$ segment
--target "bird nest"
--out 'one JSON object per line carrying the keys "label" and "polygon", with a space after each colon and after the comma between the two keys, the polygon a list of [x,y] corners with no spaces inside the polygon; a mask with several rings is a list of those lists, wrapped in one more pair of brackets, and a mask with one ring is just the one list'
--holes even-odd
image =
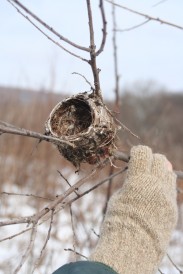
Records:
{"label": "bird nest", "polygon": [[45,125],[47,135],[59,138],[63,140],[67,140],[67,143],[56,143],[57,147],[61,154],[75,166],[78,168],[82,162],[86,162],[90,164],[94,164],[99,163],[102,159],[110,157],[115,147],[115,141],[118,128],[119,129],[115,122],[111,113],[104,104],[101,98],[96,96],[92,93],[83,92],[68,98],[60,102],[53,108]]}

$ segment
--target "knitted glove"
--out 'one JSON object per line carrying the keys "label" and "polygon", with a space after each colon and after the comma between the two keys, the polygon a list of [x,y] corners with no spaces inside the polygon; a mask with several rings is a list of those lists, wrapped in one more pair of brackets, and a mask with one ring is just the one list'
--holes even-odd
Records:
{"label": "knitted glove", "polygon": [[165,156],[158,154],[152,154],[151,148],[144,146],[137,146],[132,148],[126,179],[122,188],[111,197],[103,224],[101,230],[101,235],[97,246],[90,258],[90,260],[101,262],[108,265],[120,274],[152,274],[156,272],[161,261],[166,251],[172,232],[175,227],[177,219],[176,188],[176,176],[173,172],[168,170],[168,162]]}

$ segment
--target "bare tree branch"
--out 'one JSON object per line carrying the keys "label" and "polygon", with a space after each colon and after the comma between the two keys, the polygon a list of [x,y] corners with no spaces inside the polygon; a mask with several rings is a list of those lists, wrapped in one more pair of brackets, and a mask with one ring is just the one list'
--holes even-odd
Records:
{"label": "bare tree branch", "polygon": [[27,248],[21,259],[21,260],[17,268],[15,269],[14,274],[17,274],[22,267],[25,262],[27,259],[32,249],[35,239],[37,231],[37,223],[34,223],[32,227],[31,235],[29,243]]}
{"label": "bare tree branch", "polygon": [[27,16],[22,13],[11,1],[12,0],[7,0],[17,11],[19,13],[26,19],[39,31],[52,42],[63,50],[70,54],[71,55],[79,59],[88,63],[90,61],[70,51],[64,47],[59,43],[53,39],[45,32],[40,28]]}
{"label": "bare tree branch", "polygon": [[4,238],[0,239],[0,242],[7,241],[5,240],[10,240],[14,238],[27,232],[31,230],[33,228],[29,227],[31,228],[27,228],[19,232]]}
{"label": "bare tree branch", "polygon": [[100,186],[106,182],[107,182],[111,179],[126,171],[127,169],[127,167],[124,168],[117,172],[112,174],[98,183],[94,186],[84,192],[80,194],[80,197],[76,197],[67,202],[67,205],[69,205],[80,198],[87,194],[96,189]]}
{"label": "bare tree branch", "polygon": [[[113,154],[114,158],[118,160],[121,160],[125,162],[129,162],[130,157],[124,153],[119,151],[115,151]],[[177,176],[178,179],[183,179],[183,171],[178,171],[174,170],[174,172]]]}
{"label": "bare tree branch", "polygon": [[125,32],[133,30],[138,28],[146,24],[152,20],[148,19],[143,22],[134,26],[124,29],[117,29],[116,27],[115,31],[118,32]]}
{"label": "bare tree branch", "polygon": [[166,21],[157,17],[157,18],[137,11],[129,8],[120,4],[116,3],[115,3],[111,0],[105,0],[105,1],[118,7],[128,11],[135,14],[142,16],[150,20],[158,22],[162,24],[164,24],[172,27],[177,28],[181,30],[183,30],[183,27],[179,25]]}
{"label": "bare tree branch", "polygon": [[90,86],[93,91],[95,90],[94,86],[87,80],[85,76],[79,73],[75,72],[71,73],[77,75],[78,75],[85,79],[85,80]]}
{"label": "bare tree branch", "polygon": [[158,271],[160,274],[166,274],[164,273],[163,273],[159,268]]}
{"label": "bare tree branch", "polygon": [[71,224],[73,236],[73,250],[75,257],[75,262],[77,260],[76,245],[77,241],[76,240],[76,235],[74,226],[73,213],[72,209],[72,205],[71,203],[69,207],[70,209],[70,214],[71,220]]}
{"label": "bare tree branch", "polygon": [[4,191],[0,193],[0,195],[4,195],[15,196],[19,196],[28,197],[41,199],[53,201],[53,199],[49,198],[36,195],[32,194],[28,194],[24,193],[26,194],[21,193],[17,193],[7,192]]}
{"label": "bare tree branch", "polygon": [[77,183],[70,187],[69,188],[66,192],[58,196],[46,206],[41,210],[35,214],[30,216],[26,216],[18,218],[16,218],[12,220],[5,220],[0,222],[0,227],[3,226],[11,225],[15,224],[26,223],[30,224],[33,223],[33,224],[38,222],[41,218],[51,211],[54,210],[57,206],[58,205],[62,203],[65,199],[67,197],[76,190],[88,180],[91,179],[99,168],[101,169],[101,166],[98,166],[98,167],[94,169],[87,175],[83,178],[78,181]]}
{"label": "bare tree branch", "polygon": [[153,7],[155,7],[167,1],[168,0],[162,0],[152,6]]}
{"label": "bare tree branch", "polygon": [[107,23],[105,15],[104,7],[103,2],[103,0],[100,0],[100,2],[99,6],[101,11],[101,15],[103,24],[103,28],[102,29],[103,35],[101,44],[99,50],[97,50],[96,55],[97,56],[104,50],[105,42],[106,44],[107,29]]}
{"label": "bare tree branch", "polygon": [[177,270],[177,272],[178,270],[180,274],[183,274],[183,270],[180,269],[174,262],[171,258],[169,254],[166,254],[169,260],[172,264]]}
{"label": "bare tree branch", "polygon": [[62,139],[49,136],[44,135],[39,133],[22,128],[20,128],[10,124],[3,121],[0,121],[0,134],[5,133],[13,134],[18,135],[35,138],[37,139],[46,141],[57,144],[62,143],[69,145],[72,145],[70,146],[74,147],[74,145],[67,141]]}
{"label": "bare tree branch", "polygon": [[[12,134],[25,136],[35,138],[41,140],[47,141],[53,143],[65,143],[65,144],[73,146],[73,144],[72,144],[67,141],[60,139],[48,136],[32,131],[21,128],[15,127],[15,126],[10,124],[3,121],[0,121],[0,134],[4,133],[8,133]],[[114,155],[115,159],[121,160],[127,162],[128,162],[129,158],[130,157],[124,154],[125,153],[118,152],[114,152],[113,157]],[[183,178],[183,172],[181,171],[174,171],[177,175],[179,179],[182,178]],[[26,223],[27,221],[23,222]],[[1,225],[1,221],[0,223]],[[72,187],[73,189],[73,186]]]}
{"label": "bare tree branch", "polygon": [[[117,115],[118,112],[119,114],[120,106],[121,104],[119,96],[119,83],[118,64],[117,48],[116,33],[115,31],[116,27],[116,15],[115,10],[116,8],[113,4],[112,6],[112,14],[113,32],[112,40],[113,48],[114,66],[115,87],[114,89],[115,95],[114,109]],[[103,216],[105,216],[109,199],[111,195],[111,191],[113,179],[113,177],[109,179],[106,195],[106,199],[103,211]],[[114,164],[112,165],[111,166],[109,172],[109,178],[114,172],[115,168]]]}
{"label": "bare tree branch", "polygon": [[77,255],[78,255],[86,259],[87,259],[89,258],[84,255],[78,252],[77,252],[74,250],[70,248],[66,248],[68,249],[64,249],[64,251],[68,251],[73,252]]}
{"label": "bare tree branch", "polygon": [[96,47],[94,39],[94,35],[93,22],[91,6],[90,0],[86,0],[87,6],[88,15],[89,23],[90,41],[90,54],[91,60],[89,62],[91,66],[94,79],[95,93],[95,95],[101,97],[100,85],[99,74],[99,69],[97,68],[96,59]]}
{"label": "bare tree branch", "polygon": [[21,1],[15,0],[6,0],[9,2],[13,2],[22,9],[33,18],[47,29],[51,32],[58,37],[59,37],[59,39],[76,48],[87,52],[90,52],[90,49],[88,47],[84,47],[77,44],[64,37],[64,36],[59,33],[45,22],[36,15],[21,3],[19,2]]}
{"label": "bare tree branch", "polygon": [[46,239],[42,248],[40,252],[39,256],[36,261],[34,265],[34,267],[32,273],[33,274],[35,270],[38,266],[43,256],[48,242],[50,238],[52,227],[53,224],[54,210],[51,211],[50,223]]}
{"label": "bare tree branch", "polygon": [[[77,44],[71,41],[63,36],[50,26],[31,11],[21,3],[17,0],[6,0],[11,4],[12,4],[15,9],[25,18],[37,29],[45,36],[51,41],[58,46],[70,54],[90,64],[93,73],[95,90],[94,91],[96,96],[102,97],[101,91],[100,88],[100,83],[99,74],[100,70],[97,67],[96,60],[96,56],[98,56],[103,50],[105,45],[107,32],[106,31],[106,27],[107,23],[106,21],[103,3],[103,0],[100,0],[100,2],[99,6],[101,11],[101,15],[103,24],[103,28],[102,29],[103,35],[100,47],[99,47],[98,51],[96,51],[96,47],[94,39],[94,35],[93,22],[91,5],[90,0],[86,0],[87,4],[88,16],[89,21],[90,43],[90,47],[84,47]],[[70,45],[80,50],[82,50],[90,53],[90,56],[91,60],[88,60],[68,50],[53,39],[42,30],[27,16],[22,13],[16,6],[16,5],[23,10],[28,14],[52,33],[57,36],[61,40]]]}
{"label": "bare tree branch", "polygon": [[112,5],[112,13],[113,31],[113,38],[112,36],[113,48],[114,64],[114,68],[115,86],[115,111],[118,112],[119,112],[120,106],[119,89],[119,78],[120,78],[118,70],[118,64],[117,47],[117,39],[115,30],[117,26],[116,20],[116,16],[115,5]]}

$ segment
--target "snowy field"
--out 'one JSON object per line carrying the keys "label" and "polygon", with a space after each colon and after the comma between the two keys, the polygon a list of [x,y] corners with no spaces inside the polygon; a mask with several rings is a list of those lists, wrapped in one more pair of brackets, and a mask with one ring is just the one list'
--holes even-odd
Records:
{"label": "snowy field", "polygon": [[[34,265],[38,263],[38,267],[34,272],[36,274],[50,274],[61,265],[69,261],[77,259],[79,260],[85,259],[79,256],[75,256],[73,252],[66,251],[63,249],[74,249],[75,246],[76,251],[87,257],[90,253],[90,249],[96,244],[97,238],[96,234],[99,233],[99,229],[102,219],[102,209],[103,199],[101,194],[91,192],[82,198],[79,203],[77,202],[72,205],[73,222],[71,222],[70,210],[67,208],[59,212],[54,216],[50,238],[45,249],[43,247],[48,234],[48,230],[50,225],[50,221],[47,221],[38,227],[34,243],[31,248],[30,254],[21,269],[18,273],[23,274],[33,273]],[[25,224],[19,224],[15,225],[10,225],[1,228],[1,239],[8,237],[10,238],[0,243],[0,274],[13,274],[22,259],[22,257],[30,243],[30,227]],[[1,205],[0,212],[1,216],[1,221],[9,219],[11,220],[11,216],[28,216],[36,213],[36,209],[30,204],[30,197],[11,195],[3,195],[1,198]],[[176,230],[173,234],[168,253],[173,262],[166,256],[165,257],[160,268],[161,272],[165,274],[180,274],[180,269],[183,269],[183,234],[180,230]],[[6,186],[3,191],[15,193],[27,193],[25,188],[24,191],[15,186],[9,190]],[[12,236],[14,235],[24,230],[28,231],[13,238]],[[43,255],[39,262],[37,261],[43,249]],[[75,227],[73,232],[72,225],[73,223]]]}

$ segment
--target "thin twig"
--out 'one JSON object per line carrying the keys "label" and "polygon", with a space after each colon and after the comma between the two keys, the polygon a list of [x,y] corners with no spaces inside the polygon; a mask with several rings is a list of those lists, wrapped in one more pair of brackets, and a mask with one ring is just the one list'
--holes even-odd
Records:
{"label": "thin twig", "polygon": [[26,216],[18,218],[12,219],[14,220],[9,220],[1,221],[0,223],[0,227],[3,226],[11,225],[15,224],[26,223],[30,224],[31,223],[35,223],[37,222],[49,212],[57,207],[57,205],[61,204],[65,199],[67,197],[85,183],[85,182],[93,177],[97,170],[98,169],[102,167],[98,167],[94,169],[88,174],[83,178],[80,179],[77,183],[72,186],[64,193],[58,196],[56,196],[55,200],[51,202],[41,210],[35,214],[30,216]]}
{"label": "thin twig", "polygon": [[7,237],[0,239],[0,242],[7,241],[5,240],[10,240],[20,235],[22,235],[22,234],[27,232],[31,230],[32,228],[31,227],[26,229],[25,229],[17,233]]}
{"label": "thin twig", "polygon": [[36,195],[32,194],[26,194],[18,193],[6,192],[4,191],[0,193],[0,195],[4,195],[15,196],[21,196],[35,198],[47,200],[53,201],[53,199],[49,198]]}
{"label": "thin twig", "polygon": [[159,268],[158,271],[160,274],[166,274],[164,273],[163,273]]}
{"label": "thin twig", "polygon": [[183,269],[182,271],[174,262],[171,258],[169,254],[168,253],[166,254],[169,260],[172,264],[179,272],[181,274],[183,273]]}
{"label": "thin twig", "polygon": [[[111,191],[113,180],[114,177],[113,177],[109,179],[108,184],[106,196],[105,203],[103,210],[103,217],[105,216],[107,209],[108,202],[110,198],[111,194]],[[109,174],[109,178],[113,173],[114,175],[114,167],[113,164],[110,168]]]}
{"label": "thin twig", "polygon": [[181,30],[183,30],[183,27],[179,25],[163,20],[158,17],[153,17],[147,14],[145,14],[141,12],[131,9],[125,6],[121,5],[117,3],[114,3],[113,0],[105,0],[105,1],[118,7],[128,11],[129,12],[142,16],[150,20],[158,22],[162,24],[164,24],[172,27],[177,28]]}
{"label": "thin twig", "polygon": [[[117,151],[116,150],[113,154],[113,156],[116,160],[120,160],[128,163],[130,158],[130,156],[129,156],[123,152]],[[172,171],[176,174],[178,179],[183,179],[183,171],[180,171],[174,170]],[[178,192],[181,190],[177,189]]]}
{"label": "thin twig", "polygon": [[89,82],[85,76],[81,74],[76,72],[72,72],[73,76],[74,74],[77,75],[78,75],[85,79],[85,80],[90,86],[93,91],[95,90],[94,86]]}
{"label": "thin twig", "polygon": [[117,39],[115,30],[117,25],[116,20],[116,14],[115,7],[116,6],[112,5],[112,12],[113,30],[113,38],[112,36],[113,48],[114,64],[114,68],[115,86],[115,111],[118,112],[119,112],[121,103],[120,101],[119,90],[119,78],[120,78],[118,70],[118,63],[117,46]]}
{"label": "thin twig", "polygon": [[70,205],[70,210],[71,224],[73,236],[73,251],[75,255],[75,261],[77,261],[76,246],[77,242],[76,239],[76,235],[74,226],[73,213],[72,209],[72,205]]}
{"label": "thin twig", "polygon": [[152,6],[153,7],[155,7],[167,1],[168,0],[162,0]]}
{"label": "thin twig", "polygon": [[37,225],[35,222],[32,227],[31,235],[29,243],[25,252],[22,257],[20,262],[17,268],[15,269],[14,274],[17,274],[22,267],[25,262],[27,259],[31,251],[35,240],[37,229]]}
{"label": "thin twig", "polygon": [[99,74],[99,69],[97,68],[96,59],[96,47],[94,39],[94,35],[93,22],[91,6],[90,0],[86,0],[87,6],[88,16],[89,24],[90,42],[90,56],[91,60],[89,62],[90,66],[91,66],[94,79],[95,93],[96,96],[101,97],[100,85]]}
{"label": "thin twig", "polygon": [[100,236],[100,235],[96,233],[96,232],[92,227],[91,231],[97,236],[98,239]]}
{"label": "thin twig", "polygon": [[107,182],[111,179],[126,171],[127,169],[126,167],[117,172],[112,174],[113,175],[109,176],[98,183],[94,186],[84,192],[80,194],[80,197],[78,197],[74,198],[67,202],[64,206],[67,206],[71,204],[75,201],[89,193],[96,189],[100,186],[106,182]]}
{"label": "thin twig", "polygon": [[104,49],[104,47],[106,42],[107,32],[107,23],[105,15],[103,0],[100,0],[99,6],[101,13],[102,20],[103,24],[102,32],[103,34],[101,43],[100,47],[96,52],[96,56],[98,56]]}
{"label": "thin twig", "polygon": [[[56,171],[59,173],[59,174],[70,187],[71,187],[71,184],[69,182],[59,170]],[[79,192],[78,194],[77,190],[74,191],[77,196],[79,196]]]}
{"label": "thin twig", "polygon": [[125,130],[130,133],[130,134],[138,139],[140,139],[140,137],[134,133],[126,126],[120,121],[116,118],[114,116],[115,121],[122,126],[123,130]]}
{"label": "thin twig", "polygon": [[32,131],[22,128],[17,127],[3,121],[0,121],[0,134],[2,133],[6,133],[18,135],[35,138],[37,139],[46,141],[51,142],[56,144],[63,143],[68,145],[74,147],[74,145],[67,141],[60,138],[56,138],[54,137],[48,136]]}
{"label": "thin twig", "polygon": [[114,151],[112,156],[117,160],[120,160],[128,163],[130,158],[130,156],[129,156],[123,152],[119,151]]}
{"label": "thin twig", "polygon": [[66,248],[68,249],[64,249],[64,251],[68,251],[73,252],[77,255],[78,255],[86,259],[87,259],[89,258],[80,253],[75,251],[76,250],[74,250],[70,248]]}
{"label": "thin twig", "polygon": [[78,49],[85,51],[90,52],[90,49],[88,47],[84,47],[77,44],[64,37],[64,36],[59,33],[45,22],[36,15],[21,3],[19,2],[21,1],[15,0],[7,0],[9,3],[9,1],[13,2],[17,5],[33,18],[47,29],[51,32],[58,37],[59,37],[59,39],[65,42]]}
{"label": "thin twig", "polygon": [[[116,8],[113,4],[112,7],[112,14],[113,32],[113,38],[112,36],[113,48],[114,66],[115,85],[115,90],[114,88],[115,94],[115,98],[114,109],[116,113],[116,115],[119,111],[120,107],[119,88],[119,83],[118,64],[117,47],[116,36],[116,32],[114,31],[116,28],[117,23],[116,22],[116,17],[115,8]],[[106,195],[106,199],[105,204],[103,210],[103,215],[104,217],[107,209],[108,201],[111,195],[111,189],[113,181],[113,178],[111,178],[108,183],[107,191]],[[109,173],[109,178],[114,172],[114,165],[111,165]]]}
{"label": "thin twig", "polygon": [[38,266],[43,256],[48,242],[50,238],[52,227],[53,223],[54,211],[53,209],[51,212],[50,222],[48,231],[46,239],[42,248],[40,252],[39,256],[36,261],[34,265],[34,267],[32,273],[33,274],[35,270]]}
{"label": "thin twig", "polygon": [[148,19],[143,22],[132,27],[131,27],[124,29],[117,29],[116,27],[115,31],[118,32],[125,32],[133,30],[138,28],[146,24],[152,20]]}
{"label": "thin twig", "polygon": [[77,58],[79,58],[79,59],[88,63],[90,61],[70,51],[64,47],[59,43],[53,39],[45,32],[34,23],[29,17],[25,15],[11,2],[13,0],[7,0],[17,11],[19,13],[26,19],[39,31],[52,42],[63,50],[70,54],[71,55]]}

